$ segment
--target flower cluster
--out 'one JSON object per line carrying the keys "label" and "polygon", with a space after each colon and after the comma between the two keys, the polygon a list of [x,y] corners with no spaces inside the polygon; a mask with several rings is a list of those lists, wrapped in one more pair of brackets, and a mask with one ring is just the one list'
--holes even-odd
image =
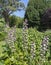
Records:
{"label": "flower cluster", "polygon": [[26,18],[23,24],[23,50],[26,50],[28,47],[28,43],[27,45],[28,41],[28,26],[27,22],[28,22]]}
{"label": "flower cluster", "polygon": [[15,52],[16,48],[15,50],[14,42],[16,39],[15,34],[14,36],[15,30],[14,28],[8,31],[8,35],[6,39],[6,43],[8,44],[10,49],[11,49],[11,52]]}
{"label": "flower cluster", "polygon": [[31,44],[31,51],[30,49],[31,59],[34,59],[35,58],[36,46],[34,42]]}
{"label": "flower cluster", "polygon": [[45,61],[45,55],[47,51],[48,47],[48,39],[50,39],[46,36],[45,36],[42,42],[41,47],[41,55],[40,53],[42,60],[44,59]]}

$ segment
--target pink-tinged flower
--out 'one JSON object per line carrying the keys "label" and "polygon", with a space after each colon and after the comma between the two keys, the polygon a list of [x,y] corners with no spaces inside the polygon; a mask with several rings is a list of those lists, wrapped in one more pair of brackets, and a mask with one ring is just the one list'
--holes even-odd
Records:
{"label": "pink-tinged flower", "polygon": [[16,50],[14,44],[14,43],[16,39],[16,37],[14,33],[16,32],[15,29],[16,28],[13,28],[9,30],[8,31],[7,33],[8,35],[6,39],[6,43],[10,46],[9,47],[11,50],[11,52],[15,52]]}
{"label": "pink-tinged flower", "polygon": [[48,47],[48,41],[49,39],[46,35],[42,41],[41,48],[41,53],[40,53],[42,60],[44,59],[45,61],[45,55],[47,51]]}
{"label": "pink-tinged flower", "polygon": [[27,24],[28,26],[27,22],[28,22],[26,18],[23,24],[23,50],[27,50],[28,48],[28,27]]}
{"label": "pink-tinged flower", "polygon": [[31,44],[31,51],[30,49],[31,59],[34,59],[35,58],[36,46],[34,42]]}

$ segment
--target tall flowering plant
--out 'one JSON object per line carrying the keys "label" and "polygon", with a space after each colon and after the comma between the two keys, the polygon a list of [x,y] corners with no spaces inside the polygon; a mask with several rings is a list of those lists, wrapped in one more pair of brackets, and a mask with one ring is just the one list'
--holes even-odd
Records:
{"label": "tall flowering plant", "polygon": [[23,24],[23,36],[22,34],[23,38],[23,52],[24,58],[23,59],[27,61],[26,64],[30,63],[28,61],[29,54],[28,56],[28,20],[26,18]]}
{"label": "tall flowering plant", "polygon": [[11,50],[11,52],[15,52],[16,49],[15,48],[14,43],[16,39],[15,32],[16,32],[16,28],[15,27],[13,28],[8,30],[7,34],[8,34],[5,40],[6,41],[6,45],[7,43],[8,45]]}
{"label": "tall flowering plant", "polygon": [[36,46],[34,42],[31,44],[31,48],[30,52],[31,56],[30,59],[33,59],[31,60],[35,59],[35,57],[36,53],[35,55],[36,50]]}
{"label": "tall flowering plant", "polygon": [[41,58],[44,62],[46,58],[46,53],[48,49],[48,39],[49,39],[46,35],[42,41],[41,46],[41,54],[40,52]]}
{"label": "tall flowering plant", "polygon": [[27,52],[28,44],[28,26],[27,22],[28,22],[26,18],[23,24],[23,50],[26,50]]}

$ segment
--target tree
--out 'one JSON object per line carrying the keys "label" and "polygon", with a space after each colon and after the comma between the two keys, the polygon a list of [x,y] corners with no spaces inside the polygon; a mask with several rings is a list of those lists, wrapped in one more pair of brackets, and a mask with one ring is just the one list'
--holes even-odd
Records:
{"label": "tree", "polygon": [[46,10],[41,18],[40,25],[41,23],[41,28],[42,30],[51,29],[51,8],[50,8]]}
{"label": "tree", "polygon": [[9,18],[10,14],[11,14],[17,10],[19,10],[24,9],[24,5],[21,1],[20,3],[20,0],[0,0],[0,16],[4,17],[5,21],[8,27],[9,25],[10,19]]}
{"label": "tree", "polygon": [[10,27],[14,27],[16,25],[17,19],[15,15],[13,15],[9,17],[10,19],[10,24],[9,22]]}
{"label": "tree", "polygon": [[19,28],[22,28],[23,26],[23,18],[13,15],[9,17],[10,19],[10,24],[9,22],[10,27],[14,27],[15,26]]}
{"label": "tree", "polygon": [[[10,24],[10,16],[13,12],[15,12],[16,10],[21,10],[24,9],[24,4],[22,2],[20,2],[21,0],[0,0],[0,16],[2,16],[5,19],[5,22],[6,22],[6,28],[4,29],[6,33],[8,34],[7,37],[5,38],[6,40],[5,41],[11,50],[11,52],[14,52],[15,53],[16,51],[13,50],[17,50],[15,49],[15,45],[14,44],[16,40],[16,26],[9,28],[10,26],[9,24]],[[15,19],[13,15],[12,20],[14,20],[15,21]],[[11,26],[13,26],[12,24]],[[14,24],[15,25],[15,24]],[[9,28],[9,29],[8,28]]]}
{"label": "tree", "polygon": [[26,19],[27,17],[29,26],[33,26],[40,25],[40,21],[41,17],[45,10],[51,6],[49,0],[29,0],[28,6],[26,10],[25,17]]}

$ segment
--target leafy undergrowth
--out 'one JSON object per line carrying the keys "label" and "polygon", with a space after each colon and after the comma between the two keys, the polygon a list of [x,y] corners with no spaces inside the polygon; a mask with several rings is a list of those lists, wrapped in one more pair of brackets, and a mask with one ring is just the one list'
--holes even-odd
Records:
{"label": "leafy undergrowth", "polygon": [[[15,44],[16,52],[15,53],[11,53],[11,50],[9,48],[7,44],[6,45],[4,41],[1,41],[0,44],[0,65],[51,65],[51,53],[50,48],[51,50],[51,43],[50,45],[51,41],[51,30],[49,30],[45,32],[40,32],[35,29],[29,28],[28,31],[28,36],[27,34],[28,40],[28,44],[27,42],[28,46],[28,50],[27,51],[23,51],[23,33],[22,35],[23,31],[23,30],[19,28],[17,28],[16,33],[16,39]],[[49,38],[49,44],[48,42],[49,47],[49,50],[46,54],[46,59],[48,59],[44,62],[40,60],[40,46],[42,42],[42,38],[43,39],[46,34]],[[31,60],[30,55],[30,46],[32,42],[35,42],[36,44],[36,55],[35,59]],[[4,45],[4,46],[3,47],[3,45]]]}

